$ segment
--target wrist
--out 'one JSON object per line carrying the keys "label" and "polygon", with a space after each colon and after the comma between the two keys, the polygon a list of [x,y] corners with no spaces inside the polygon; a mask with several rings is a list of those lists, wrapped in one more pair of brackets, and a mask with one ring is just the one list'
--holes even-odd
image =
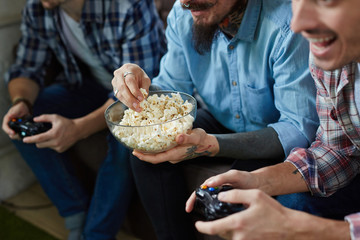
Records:
{"label": "wrist", "polygon": [[27,107],[31,116],[33,113],[33,106],[31,102],[27,99],[22,97],[18,97],[12,100],[12,106],[14,106],[20,103],[24,103]]}
{"label": "wrist", "polygon": [[78,119],[73,119],[73,122],[75,127],[74,131],[76,136],[77,136],[77,141],[80,140],[87,138],[90,134],[91,135],[88,131],[89,129],[82,126],[88,126],[86,122],[83,118],[76,118]]}
{"label": "wrist", "polygon": [[209,149],[211,153],[210,157],[211,156],[216,156],[219,152],[219,144],[217,138],[213,135],[209,134],[207,135],[209,142],[209,146],[211,146],[211,148]]}

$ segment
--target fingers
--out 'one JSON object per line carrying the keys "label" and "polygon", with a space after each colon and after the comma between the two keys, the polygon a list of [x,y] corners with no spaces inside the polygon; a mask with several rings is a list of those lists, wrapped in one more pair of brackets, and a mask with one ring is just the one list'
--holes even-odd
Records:
{"label": "fingers", "polygon": [[137,83],[136,76],[133,74],[128,74],[125,78],[122,76],[124,83],[125,86],[123,88],[119,89],[119,95],[130,105],[126,105],[139,113],[141,111],[140,104],[140,103],[144,98],[142,92],[140,91],[140,87]]}
{"label": "fingers", "polygon": [[[114,77],[112,81],[112,83],[114,90],[114,95],[123,103],[130,108],[134,110],[136,110],[136,108],[139,104],[139,100],[133,95],[122,77],[123,73],[120,68],[114,72]],[[129,79],[133,76],[128,76]]]}
{"label": "fingers", "polygon": [[[210,156],[211,154],[211,149],[212,144],[208,144],[204,139],[208,136],[203,129],[193,129],[190,134],[181,134],[177,135],[175,139],[178,144],[177,146],[167,151],[155,154],[145,154],[138,151],[133,151],[133,155],[137,157],[141,160],[155,164],[167,161],[171,163],[175,164],[187,159],[190,159],[205,155]],[[201,144],[205,142],[205,146]]]}
{"label": "fingers", "polygon": [[253,201],[255,201],[255,199],[257,199],[261,198],[262,194],[266,194],[256,189],[245,190],[237,189],[233,189],[228,191],[220,192],[218,195],[218,199],[223,202],[236,203],[248,205]]}
{"label": "fingers", "polygon": [[[49,132],[50,130],[43,133],[37,134],[36,135],[23,138],[23,142],[26,143],[36,143],[36,144],[38,148],[42,148],[49,147],[49,141],[53,139],[53,135],[50,133]],[[54,122],[56,115],[54,114],[44,114],[33,118],[34,122]]]}
{"label": "fingers", "polygon": [[189,198],[186,203],[185,210],[188,214],[189,213],[193,210],[196,198],[196,196],[195,191],[194,191]]}
{"label": "fingers", "polygon": [[234,223],[234,218],[235,214],[226,217],[218,220],[206,222],[200,221],[195,222],[195,226],[199,232],[201,232],[210,235],[219,235],[226,236],[229,234],[225,234],[228,232],[232,230],[233,230],[235,224]]}
{"label": "fingers", "polygon": [[178,134],[180,135],[176,136],[176,139],[175,139],[178,144],[187,144],[198,145],[199,142],[201,142],[201,140],[204,134],[206,134],[204,130],[202,129],[193,129],[190,134]]}
{"label": "fingers", "polygon": [[161,157],[162,153],[158,158],[159,154],[145,154],[137,150],[135,150],[131,153],[135,156],[141,160],[144,161],[154,164],[157,164],[163,162],[161,159]]}
{"label": "fingers", "polygon": [[151,83],[150,79],[147,75],[140,67],[135,64],[124,64],[121,68],[117,69],[114,73],[114,77],[112,81],[112,84],[114,88],[114,93],[116,93],[116,97],[122,102],[130,108],[136,111],[141,111],[141,108],[139,106],[140,102],[144,99],[142,92],[141,93],[140,88],[144,88],[148,92],[149,87]]}
{"label": "fingers", "polygon": [[33,136],[30,136],[23,138],[23,142],[26,143],[30,144],[32,143],[36,143],[37,147],[40,148],[44,148],[49,146],[49,141],[53,139],[52,138],[51,136],[48,132],[44,132],[44,133],[37,134]]}
{"label": "fingers", "polygon": [[206,180],[203,184],[211,187],[220,186],[226,184],[232,185],[235,187],[240,184],[237,184],[238,181],[241,181],[240,175],[238,170],[230,170],[226,172],[218,175],[217,175]]}
{"label": "fingers", "polygon": [[16,105],[11,107],[7,113],[3,118],[2,127],[3,131],[8,134],[8,136],[12,139],[20,139],[20,137],[15,132],[15,131],[10,128],[8,124],[11,119],[16,118],[22,117],[28,114],[29,114],[28,108],[27,108],[25,104],[24,106],[21,104],[16,104]]}
{"label": "fingers", "polygon": [[15,132],[10,128],[8,124],[9,122],[12,118],[10,115],[5,115],[3,118],[2,127],[3,131],[11,137],[15,135]]}
{"label": "fingers", "polygon": [[43,114],[38,116],[37,116],[32,119],[36,122],[53,122],[54,118],[55,118],[55,114]]}
{"label": "fingers", "polygon": [[145,154],[139,151],[135,150],[134,150],[132,154],[141,160],[144,161],[154,164],[162,163],[163,162],[168,161],[174,163],[181,161],[182,160],[178,157],[176,156],[179,156],[178,152],[177,147],[174,148],[164,152],[153,154]]}

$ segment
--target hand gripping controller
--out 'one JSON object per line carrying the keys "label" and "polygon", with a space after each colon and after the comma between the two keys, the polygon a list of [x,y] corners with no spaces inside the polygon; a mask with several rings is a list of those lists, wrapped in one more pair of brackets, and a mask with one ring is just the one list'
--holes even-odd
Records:
{"label": "hand gripping controller", "polygon": [[14,130],[17,134],[18,133],[21,138],[29,136],[31,136],[44,132],[48,131],[51,127],[51,123],[45,122],[34,122],[32,117],[27,117],[23,118],[14,118],[10,120],[8,124],[10,128]]}
{"label": "hand gripping controller", "polygon": [[219,192],[226,191],[233,189],[230,185],[226,185],[219,187],[207,187],[206,185],[202,185],[201,187],[196,189],[196,199],[194,209],[194,213],[198,216],[203,220],[208,221],[214,220],[225,217],[239,211],[243,210],[244,206],[241,204],[233,204],[219,201],[217,197]]}

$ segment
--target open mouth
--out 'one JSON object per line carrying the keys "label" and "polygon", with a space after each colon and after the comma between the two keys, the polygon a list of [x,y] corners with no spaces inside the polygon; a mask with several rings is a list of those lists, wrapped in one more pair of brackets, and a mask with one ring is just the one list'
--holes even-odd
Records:
{"label": "open mouth", "polygon": [[333,42],[337,39],[336,36],[330,36],[332,37],[314,38],[307,38],[309,41],[311,45],[311,48],[316,51],[323,51],[330,47]]}

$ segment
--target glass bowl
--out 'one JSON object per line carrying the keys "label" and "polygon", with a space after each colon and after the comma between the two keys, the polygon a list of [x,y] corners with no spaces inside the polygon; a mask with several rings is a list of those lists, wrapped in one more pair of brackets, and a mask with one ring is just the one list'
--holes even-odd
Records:
{"label": "glass bowl", "polygon": [[[148,98],[152,95],[156,94],[164,97],[168,96],[172,99],[175,99],[172,94],[179,94],[185,105],[193,107],[187,109],[183,112],[183,116],[161,123],[149,124],[150,123],[134,126],[130,126],[129,123],[121,123],[125,115],[131,113],[136,120],[136,113],[119,101],[117,101],[108,107],[105,112],[105,118],[108,126],[111,132],[116,139],[125,146],[130,149],[135,149],[141,152],[150,154],[157,153],[169,150],[177,145],[175,138],[178,134],[187,132],[192,129],[193,123],[196,117],[197,105],[196,99],[192,96],[185,93],[173,91],[150,91]],[[158,111],[152,111],[151,115],[157,115],[153,113]],[[183,111],[182,108],[178,111]]]}

